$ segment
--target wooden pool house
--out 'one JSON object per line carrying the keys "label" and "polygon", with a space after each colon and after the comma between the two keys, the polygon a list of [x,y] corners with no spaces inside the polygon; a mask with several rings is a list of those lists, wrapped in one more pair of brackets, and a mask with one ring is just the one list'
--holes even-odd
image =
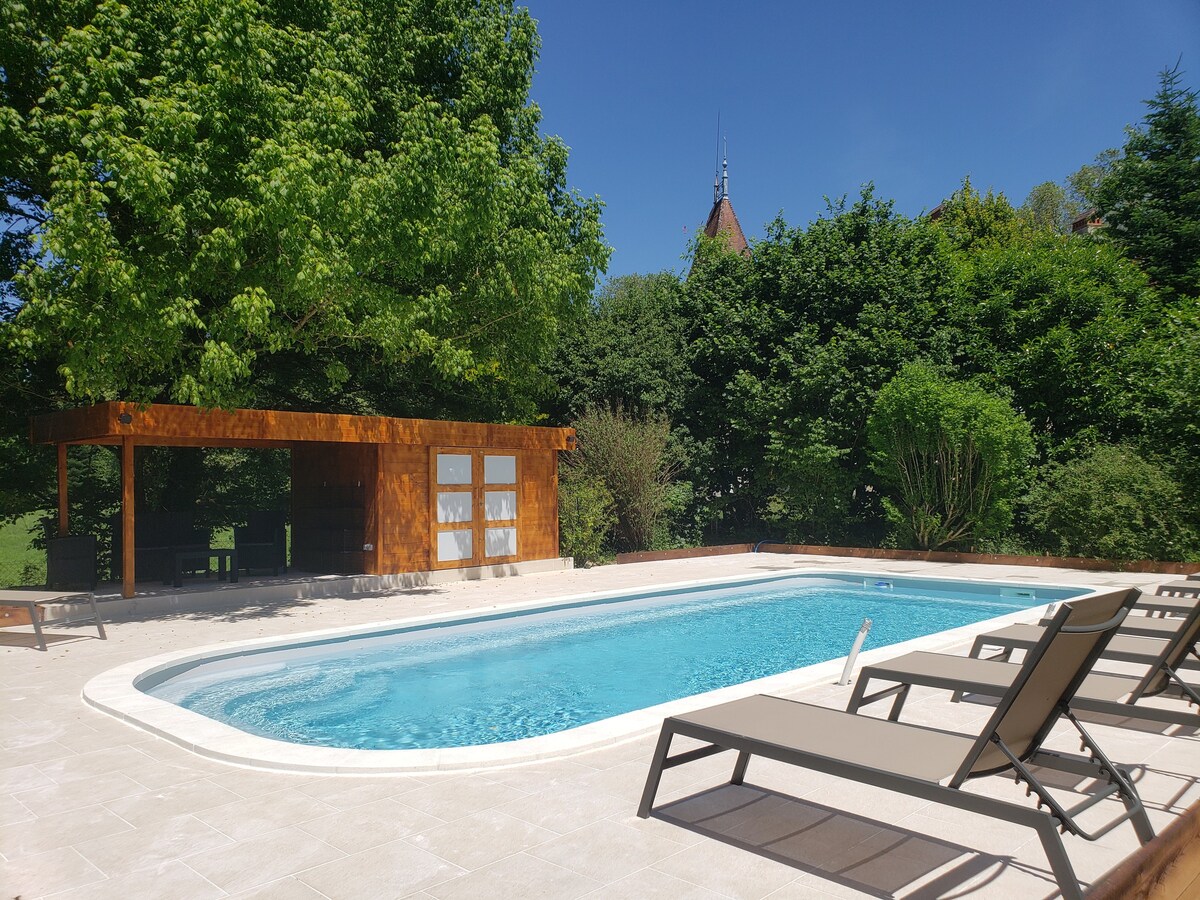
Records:
{"label": "wooden pool house", "polygon": [[557,452],[575,448],[574,429],[260,410],[203,411],[195,407],[109,402],[35,417],[30,425],[33,443],[56,445],[58,456],[58,532],[68,535],[67,448],[74,443],[120,446],[122,478],[121,531],[123,596],[133,596],[135,577],[134,451],[137,446],[279,448],[291,450],[291,566],[305,572],[387,574],[512,563],[558,557]]}

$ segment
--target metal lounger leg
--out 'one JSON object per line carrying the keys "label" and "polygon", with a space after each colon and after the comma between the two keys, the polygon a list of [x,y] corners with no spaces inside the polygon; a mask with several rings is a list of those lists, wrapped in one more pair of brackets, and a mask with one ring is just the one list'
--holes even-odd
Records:
{"label": "metal lounger leg", "polygon": [[89,592],[88,596],[94,619],[98,629],[100,638],[106,640],[106,634],[103,623],[99,614],[94,597],[94,592]]}
{"label": "metal lounger leg", "polygon": [[674,732],[664,723],[648,774],[637,815],[642,818],[648,818],[661,780],[664,764],[669,752]]}
{"label": "metal lounger leg", "polygon": [[734,785],[739,785],[743,784],[744,779],[748,764],[752,755],[746,751],[739,751],[739,752],[731,778],[730,783]]}
{"label": "metal lounger leg", "polygon": [[31,622],[33,626],[38,645],[39,651],[46,651],[47,647],[39,619],[39,611],[36,603],[29,605]]}
{"label": "metal lounger leg", "polygon": [[1061,890],[1064,900],[1082,900],[1083,896],[1077,877],[1067,855],[1055,820],[1047,816],[1043,821],[1037,823],[1035,827],[1054,876]]}

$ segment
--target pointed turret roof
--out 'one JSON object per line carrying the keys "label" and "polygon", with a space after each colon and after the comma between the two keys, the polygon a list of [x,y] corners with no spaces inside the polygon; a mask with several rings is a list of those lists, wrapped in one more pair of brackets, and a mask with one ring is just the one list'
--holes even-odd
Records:
{"label": "pointed turret roof", "polygon": [[721,179],[714,182],[714,202],[704,228],[704,233],[712,239],[719,235],[723,238],[728,250],[746,256],[750,254],[749,247],[729,198],[728,185],[728,161],[726,156],[723,161]]}

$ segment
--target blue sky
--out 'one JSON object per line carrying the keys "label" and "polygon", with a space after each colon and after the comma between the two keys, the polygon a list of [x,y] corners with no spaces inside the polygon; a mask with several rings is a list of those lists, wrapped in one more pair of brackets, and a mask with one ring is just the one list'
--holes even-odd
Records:
{"label": "blue sky", "polygon": [[607,241],[614,247],[608,275],[686,268],[681,258],[711,205],[718,110],[728,143],[731,198],[747,237],[755,238],[780,211],[789,225],[805,225],[825,211],[824,197],[855,196],[867,180],[909,216],[933,207],[969,176],[976,187],[1001,191],[1018,205],[1038,182],[1059,181],[1107,147],[1121,146],[1124,126],[1140,122],[1161,70],[1181,59],[1187,85],[1200,88],[1200,0],[1061,0],[1033,2],[730,2],[643,0],[528,0],[544,44],[531,96],[543,110],[543,132],[560,136],[571,149],[569,183],[584,194],[602,198]]}

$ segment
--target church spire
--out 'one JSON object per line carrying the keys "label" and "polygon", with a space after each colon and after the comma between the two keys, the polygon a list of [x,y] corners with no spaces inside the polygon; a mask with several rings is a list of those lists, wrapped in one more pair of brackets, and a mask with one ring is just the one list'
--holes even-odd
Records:
{"label": "church spire", "polygon": [[738,221],[729,198],[727,140],[725,143],[720,178],[714,177],[714,203],[704,228],[704,233],[712,239],[720,235],[723,239],[727,250],[747,256],[750,254],[748,243]]}

